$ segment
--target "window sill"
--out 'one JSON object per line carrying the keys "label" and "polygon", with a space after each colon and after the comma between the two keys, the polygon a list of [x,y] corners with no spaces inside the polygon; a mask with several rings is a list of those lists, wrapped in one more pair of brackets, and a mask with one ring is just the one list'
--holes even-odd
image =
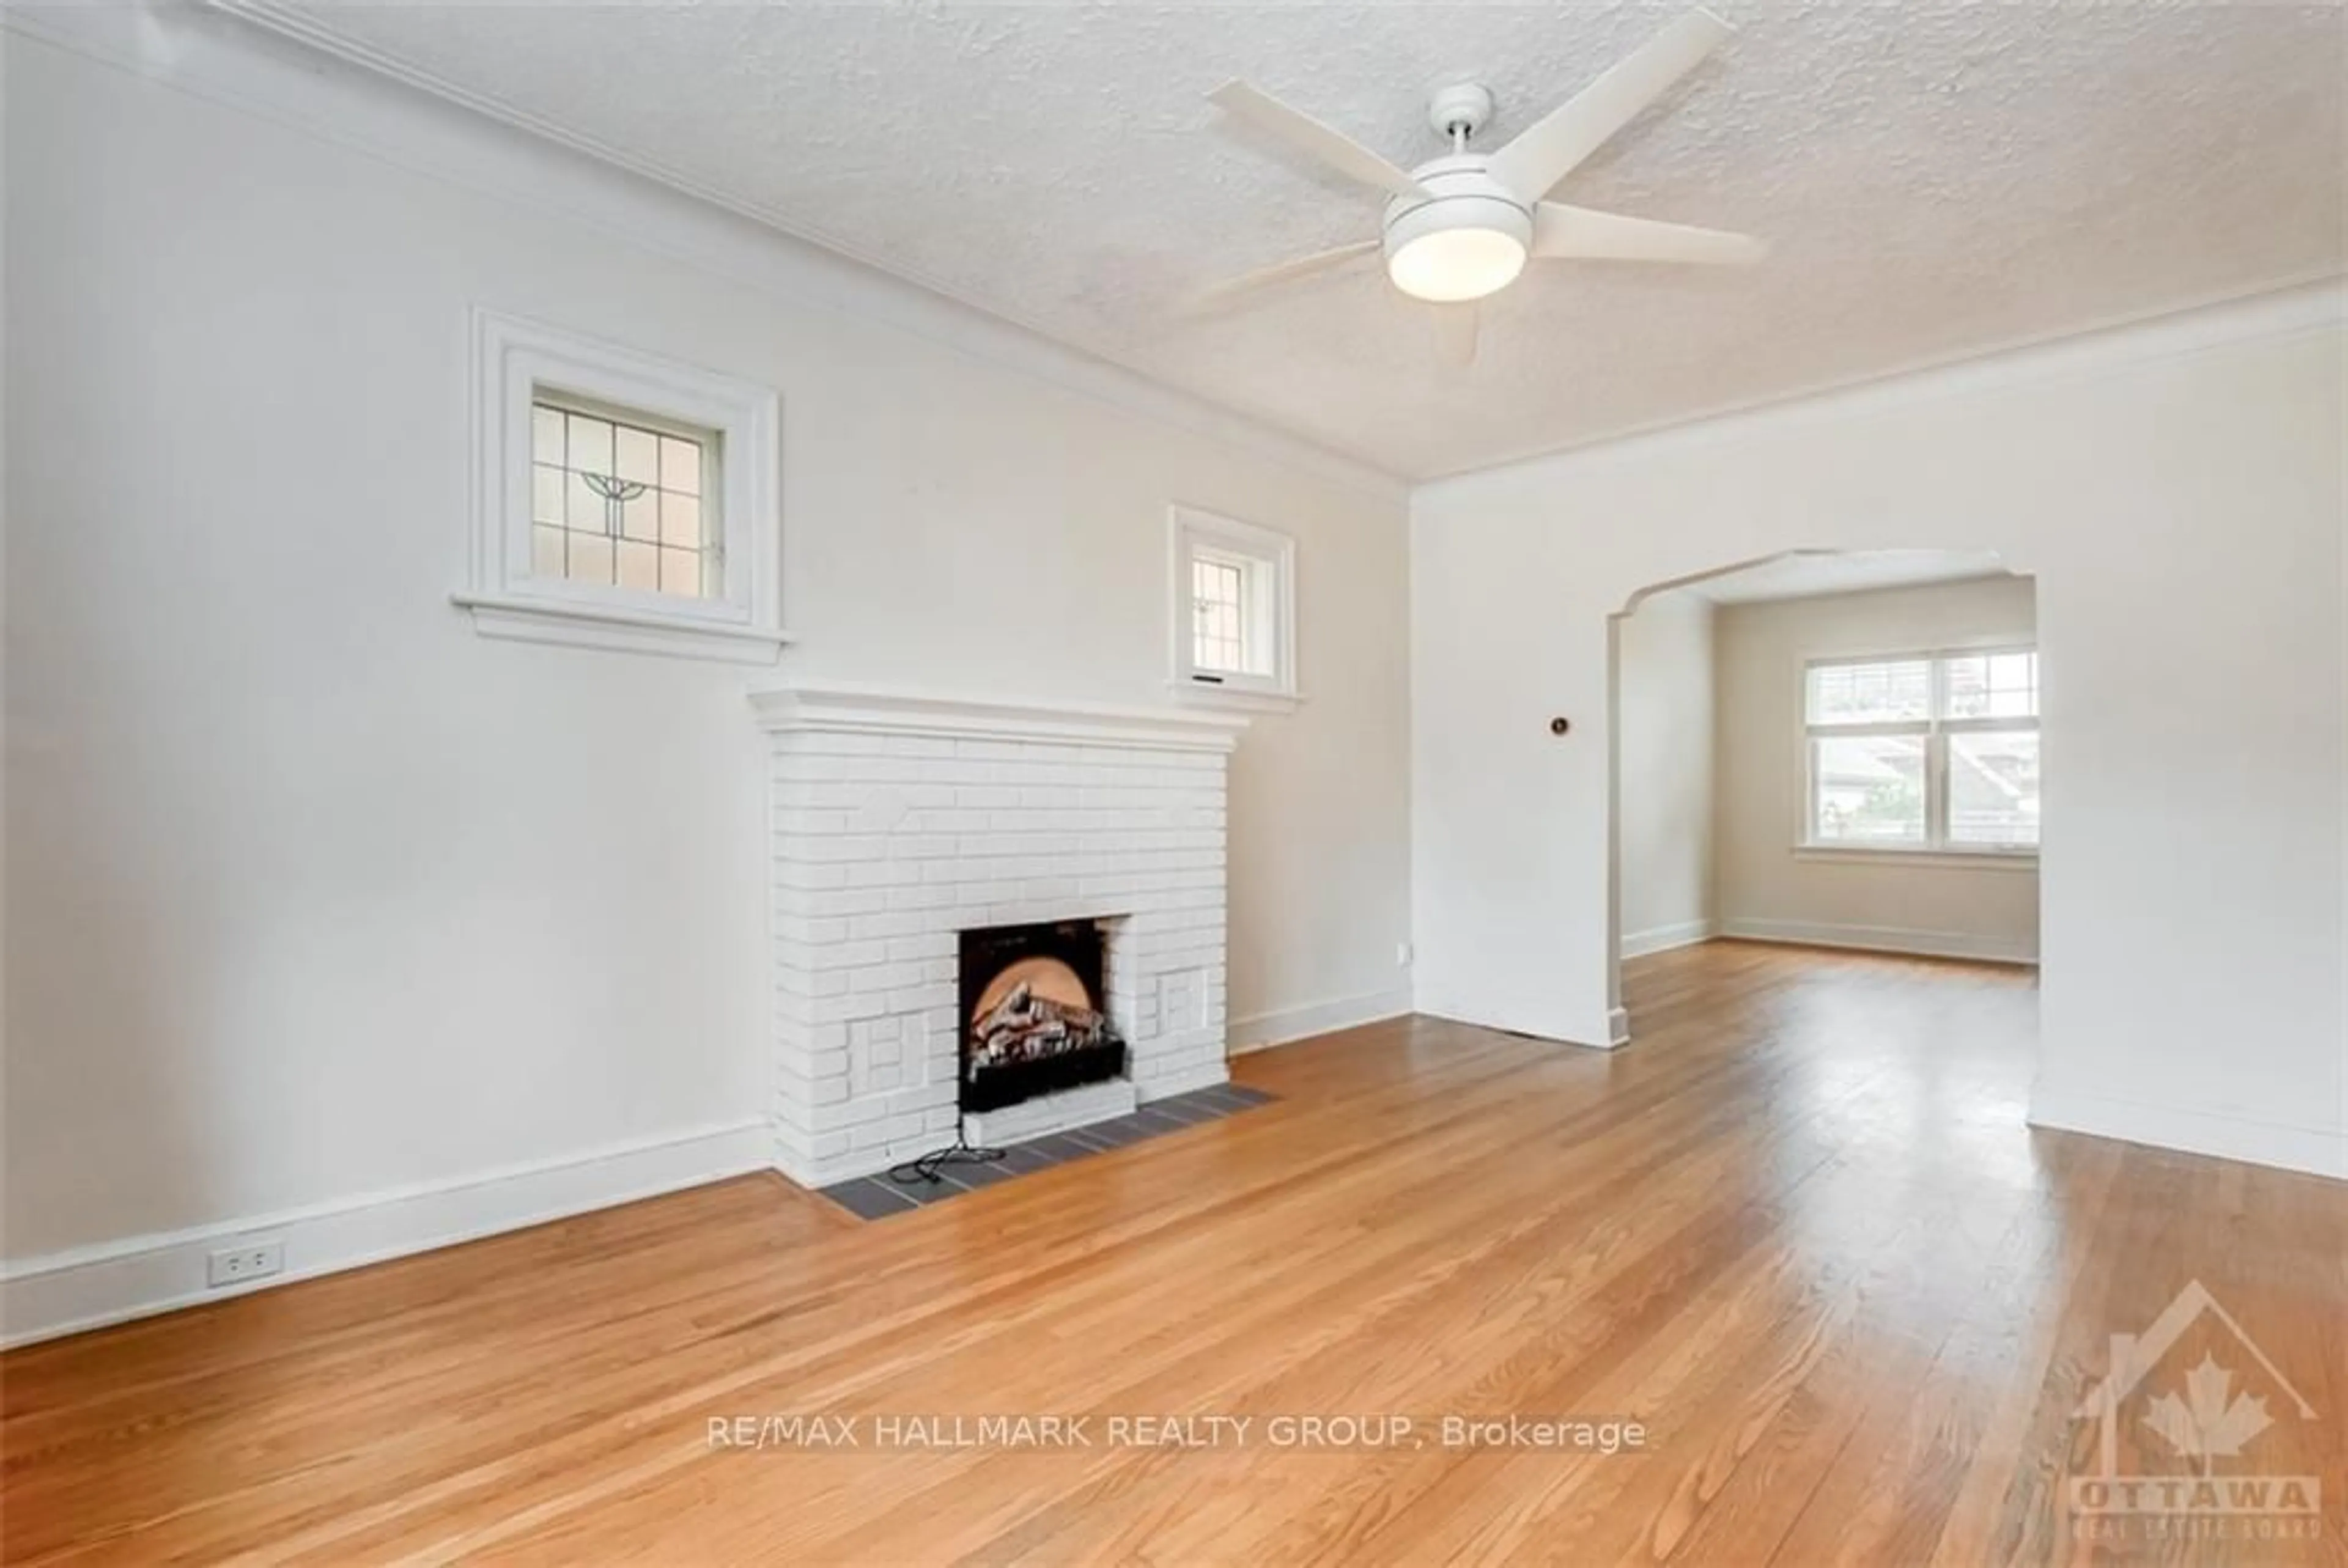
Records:
{"label": "window sill", "polygon": [[491,638],[763,666],[775,663],[790,639],[781,631],[590,606],[459,592],[451,596],[453,603],[471,612],[477,633]]}
{"label": "window sill", "polygon": [[1262,712],[1292,712],[1306,700],[1302,693],[1247,687],[1220,686],[1174,679],[1167,683],[1177,702],[1188,705]]}
{"label": "window sill", "polygon": [[1790,851],[1796,860],[1833,864],[1918,866],[1956,869],[2036,872],[2039,863],[2038,852],[2027,850],[1926,848],[1808,845],[1797,845]]}

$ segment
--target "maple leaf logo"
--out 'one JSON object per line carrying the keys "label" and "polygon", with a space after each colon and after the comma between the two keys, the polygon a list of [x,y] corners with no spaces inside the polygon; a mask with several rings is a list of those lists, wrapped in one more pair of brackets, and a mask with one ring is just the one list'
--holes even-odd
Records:
{"label": "maple leaf logo", "polygon": [[2262,1396],[2229,1395],[2233,1377],[2206,1353],[2199,1365],[2187,1372],[2184,1399],[2172,1391],[2155,1398],[2144,1420],[2180,1456],[2200,1460],[2205,1475],[2213,1456],[2238,1457],[2244,1443],[2273,1424]]}

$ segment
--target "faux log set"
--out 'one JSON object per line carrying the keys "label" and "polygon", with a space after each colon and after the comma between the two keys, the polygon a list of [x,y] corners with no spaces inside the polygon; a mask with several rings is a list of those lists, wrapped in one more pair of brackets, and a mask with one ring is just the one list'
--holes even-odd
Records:
{"label": "faux log set", "polygon": [[973,1067],[989,1068],[1045,1058],[1099,1045],[1109,1035],[1107,1017],[1094,1008],[1066,1003],[1036,994],[1030,983],[1021,982],[973,1023],[971,1056]]}
{"label": "faux log set", "polygon": [[1103,1009],[1106,946],[1102,927],[1089,920],[965,930],[959,944],[962,1032],[957,1103],[964,1112],[994,1110],[1040,1095],[1120,1076],[1127,1071],[1127,1048]]}

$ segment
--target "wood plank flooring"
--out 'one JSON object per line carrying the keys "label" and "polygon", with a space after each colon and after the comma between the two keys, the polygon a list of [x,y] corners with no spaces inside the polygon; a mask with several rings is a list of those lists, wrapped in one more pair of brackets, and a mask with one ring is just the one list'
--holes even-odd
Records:
{"label": "wood plank flooring", "polygon": [[[2348,1561],[2348,1185],[2024,1128],[2036,998],[2028,971],[1715,942],[1632,965],[1632,1046],[1605,1054],[1413,1018],[1241,1059],[1236,1073],[1280,1102],[867,1225],[774,1177],[757,1176],[0,1358],[0,1540],[8,1561],[959,1562],[1552,1562],[1762,1564]],[[2072,1514],[2074,1478],[2098,1471],[2098,1423],[2074,1416],[2107,1368],[2112,1335],[2142,1333],[2199,1279],[2313,1410],[2308,1417],[2210,1314],[2188,1325],[2114,1422],[2120,1473],[2307,1476],[2321,1485],[2320,1515]],[[1618,1451],[1445,1442],[1443,1418],[1635,1419],[1645,1445]],[[903,1446],[916,1417],[1082,1417],[1089,1446]],[[1145,1446],[1113,1417],[1249,1417],[1218,1446]],[[827,1450],[763,1417],[852,1420],[860,1446]],[[741,1417],[770,1447],[713,1445]]]}

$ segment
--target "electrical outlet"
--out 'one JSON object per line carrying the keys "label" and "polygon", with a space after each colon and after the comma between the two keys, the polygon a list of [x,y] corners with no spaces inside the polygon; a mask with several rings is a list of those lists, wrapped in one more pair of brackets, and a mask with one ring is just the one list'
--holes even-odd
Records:
{"label": "electrical outlet", "polygon": [[281,1274],[283,1267],[283,1242],[271,1241],[215,1250],[208,1255],[208,1286],[214,1288],[242,1284]]}
{"label": "electrical outlet", "polygon": [[1395,951],[1395,960],[1397,967],[1409,967],[1414,961],[1415,957],[1414,945],[1411,941],[1404,941],[1397,944]]}

